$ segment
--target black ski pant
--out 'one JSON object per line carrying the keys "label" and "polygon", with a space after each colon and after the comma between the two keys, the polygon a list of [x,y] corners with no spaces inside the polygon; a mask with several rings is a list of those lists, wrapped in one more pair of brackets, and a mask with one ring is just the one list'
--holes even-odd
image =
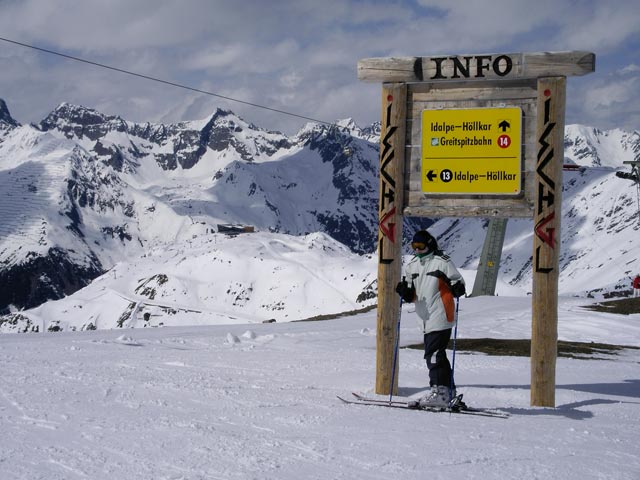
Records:
{"label": "black ski pant", "polygon": [[430,386],[442,386],[451,387],[452,373],[451,366],[446,354],[446,348],[451,337],[452,329],[448,329],[429,333],[424,335],[425,357],[429,372]]}

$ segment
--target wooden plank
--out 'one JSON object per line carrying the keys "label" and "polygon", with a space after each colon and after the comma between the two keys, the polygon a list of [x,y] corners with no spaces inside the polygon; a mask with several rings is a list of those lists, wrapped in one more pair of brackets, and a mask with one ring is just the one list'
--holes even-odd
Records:
{"label": "wooden plank", "polygon": [[409,85],[409,90],[411,97],[411,103],[423,102],[458,101],[462,100],[501,101],[507,101],[527,99],[536,100],[536,82],[533,78],[515,81],[491,82],[487,84],[471,83],[467,82],[461,83],[418,83]]}
{"label": "wooden plank", "polygon": [[358,79],[367,82],[434,82],[504,80],[534,78],[549,76],[581,76],[595,71],[595,54],[587,51],[566,51],[560,52],[509,53],[505,54],[496,53],[486,54],[451,55],[416,57],[388,57],[360,59],[357,66]]}
{"label": "wooden plank", "polygon": [[496,200],[491,201],[487,199],[433,199],[431,196],[426,202],[422,202],[417,206],[409,206],[404,209],[404,214],[408,216],[438,218],[436,217],[491,217],[514,218],[531,218],[532,206],[523,199],[500,199],[500,204],[498,205]]}
{"label": "wooden plank", "polygon": [[553,77],[538,79],[537,150],[537,164],[535,176],[534,230],[533,257],[531,369],[531,406],[555,407],[555,374],[557,351],[558,291],[559,264],[562,179],[562,168],[564,152],[564,131],[566,92],[566,77]]}
{"label": "wooden plank", "polygon": [[476,204],[465,207],[447,208],[442,206],[434,207],[410,207],[404,210],[405,215],[409,217],[422,217],[431,218],[458,217],[495,218],[530,218],[531,214],[530,210],[523,207],[510,209],[505,207],[495,208],[495,206],[481,207]]}
{"label": "wooden plank", "polygon": [[379,226],[378,233],[378,295],[376,349],[376,379],[375,390],[377,394],[387,395],[392,392],[397,394],[398,376],[398,363],[393,373],[398,316],[400,312],[400,300],[394,289],[400,280],[402,261],[401,251],[403,218],[402,211],[404,191],[405,135],[407,92],[407,84],[385,84],[382,89],[382,119],[380,153]]}

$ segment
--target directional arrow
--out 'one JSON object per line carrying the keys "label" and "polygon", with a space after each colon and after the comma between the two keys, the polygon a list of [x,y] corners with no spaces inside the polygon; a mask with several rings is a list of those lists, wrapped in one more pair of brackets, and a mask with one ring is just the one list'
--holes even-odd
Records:
{"label": "directional arrow", "polygon": [[427,179],[431,182],[435,180],[433,179],[437,177],[437,173],[432,170],[431,170],[426,174]]}
{"label": "directional arrow", "polygon": [[498,124],[499,129],[500,129],[504,132],[506,132],[509,128],[510,130],[510,123],[506,120],[504,120]]}

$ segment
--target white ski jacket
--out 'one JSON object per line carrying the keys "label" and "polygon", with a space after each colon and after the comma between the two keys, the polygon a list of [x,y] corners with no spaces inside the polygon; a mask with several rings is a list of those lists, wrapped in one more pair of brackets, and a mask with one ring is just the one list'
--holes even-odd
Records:
{"label": "white ski jacket", "polygon": [[455,327],[455,302],[449,286],[459,282],[464,284],[464,280],[448,256],[439,251],[421,257],[415,256],[409,263],[405,269],[405,278],[409,285],[414,285],[416,292],[415,305],[421,328],[424,333],[449,329]]}

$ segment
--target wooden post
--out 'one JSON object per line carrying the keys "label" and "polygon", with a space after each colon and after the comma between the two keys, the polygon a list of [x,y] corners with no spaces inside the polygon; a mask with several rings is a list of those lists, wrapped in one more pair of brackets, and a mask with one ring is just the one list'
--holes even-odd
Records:
{"label": "wooden post", "polygon": [[537,79],[537,156],[535,178],[534,233],[533,258],[531,366],[531,406],[555,407],[555,374],[557,351],[558,289],[559,266],[562,174],[564,150],[564,122],[566,77],[549,77]]}
{"label": "wooden post", "polygon": [[379,256],[378,271],[377,345],[376,366],[376,393],[386,395],[397,392],[399,367],[397,363],[391,389],[395,341],[400,304],[400,300],[394,289],[400,278],[402,263],[402,243],[404,176],[404,162],[407,89],[406,84],[383,84],[382,93],[382,122],[380,146],[380,174],[378,252]]}

